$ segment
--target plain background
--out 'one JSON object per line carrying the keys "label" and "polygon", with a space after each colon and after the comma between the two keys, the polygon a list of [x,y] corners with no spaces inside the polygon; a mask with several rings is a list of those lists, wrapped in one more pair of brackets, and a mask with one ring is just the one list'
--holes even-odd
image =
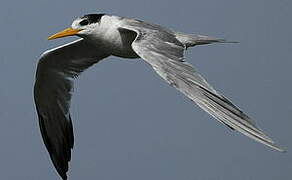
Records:
{"label": "plain background", "polygon": [[248,0],[244,1],[224,0],[191,0],[185,1],[147,0],[142,1],[134,0],[74,0],[66,1],[54,0],[30,1],[2,0],[0,8],[1,35],[0,52],[0,180],[47,180],[58,179],[40,135],[32,94],[36,66],[41,53],[45,50],[76,39],[75,37],[49,41],[45,40],[47,36],[69,26],[76,17],[89,13],[105,13],[136,18],[184,32],[208,35],[239,41],[239,44],[217,44],[192,48],[187,53],[187,61],[194,65],[213,86],[256,120],[257,124],[281,146],[286,149],[287,153],[276,152],[236,132],[230,130],[216,121],[173,88],[168,85],[142,60],[126,60],[115,57],[111,57],[85,72],[76,82],[75,91],[71,110],[74,124],[75,144],[69,174],[70,180],[86,179],[115,180],[238,180],[288,180],[292,178],[292,141],[291,122],[292,102],[291,96],[292,88],[291,34],[292,0]]}

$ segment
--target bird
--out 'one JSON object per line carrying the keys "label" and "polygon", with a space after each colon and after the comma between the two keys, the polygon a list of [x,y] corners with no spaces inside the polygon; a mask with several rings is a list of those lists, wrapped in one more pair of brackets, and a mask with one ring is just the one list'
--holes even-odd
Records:
{"label": "bird", "polygon": [[236,130],[253,139],[278,151],[283,152],[284,150],[276,145],[273,140],[264,133],[256,124],[254,120],[247,115],[224,96],[215,90],[185,59],[185,53],[188,48],[199,45],[218,43],[231,43],[234,41],[228,41],[224,39],[201,35],[191,34],[179,32],[163,27],[159,25],[135,19],[106,14],[87,14],[73,20],[71,27],[57,33],[48,37],[49,40],[70,36],[76,36],[80,38],[74,41],[46,51],[41,55],[37,65],[34,89],[34,97],[41,135],[52,162],[57,172],[63,180],[68,178],[67,174],[74,142],[73,127],[70,112],[70,103],[73,92],[73,85],[74,81],[82,72],[104,59],[110,56],[132,59],[142,59],[164,80],[171,86],[175,88],[208,113],[221,123],[233,130]]}

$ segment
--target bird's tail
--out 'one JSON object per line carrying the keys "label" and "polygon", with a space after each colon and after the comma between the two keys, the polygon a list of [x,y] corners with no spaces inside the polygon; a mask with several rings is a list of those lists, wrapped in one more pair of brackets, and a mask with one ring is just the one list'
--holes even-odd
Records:
{"label": "bird's tail", "polygon": [[236,41],[228,41],[224,39],[212,37],[208,36],[200,35],[187,34],[179,32],[176,32],[175,34],[176,38],[188,48],[189,47],[195,46],[197,45],[201,45],[215,43],[239,43]]}

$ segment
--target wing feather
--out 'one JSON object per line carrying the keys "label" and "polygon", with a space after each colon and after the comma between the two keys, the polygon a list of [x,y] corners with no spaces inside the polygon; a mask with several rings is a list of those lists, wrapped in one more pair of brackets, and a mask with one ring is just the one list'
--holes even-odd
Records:
{"label": "wing feather", "polygon": [[72,121],[69,111],[73,85],[73,79],[79,75],[83,71],[100,60],[108,56],[101,51],[86,42],[82,39],[81,39],[57,48],[48,51],[43,54],[40,59],[37,67],[36,78],[34,88],[34,97],[39,120],[39,124],[43,140],[53,163],[57,171],[63,179],[67,179],[68,163],[71,158],[71,150],[73,147],[74,141]]}
{"label": "wing feather", "polygon": [[190,64],[183,61],[184,57],[185,45],[176,39],[174,32],[157,27],[157,25],[152,26],[149,24],[138,21],[131,21],[120,28],[136,32],[137,36],[132,45],[133,50],[142,58],[167,82],[188,97],[200,107],[211,115],[220,122],[226,125],[232,129],[236,130],[253,139],[279,151],[283,151],[281,148],[277,147],[271,139],[263,131],[258,128],[253,120],[252,120],[229,100],[217,92]]}

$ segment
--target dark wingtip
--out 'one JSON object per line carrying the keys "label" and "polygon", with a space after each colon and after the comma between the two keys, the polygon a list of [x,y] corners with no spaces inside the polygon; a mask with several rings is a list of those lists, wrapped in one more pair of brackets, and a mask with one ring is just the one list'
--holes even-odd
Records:
{"label": "dark wingtip", "polygon": [[71,160],[65,160],[61,158],[56,157],[55,154],[51,154],[51,159],[56,170],[59,175],[62,179],[63,180],[67,180],[67,174],[69,167],[69,161]]}
{"label": "dark wingtip", "polygon": [[61,176],[63,180],[67,180],[67,176],[66,173],[62,175]]}
{"label": "dark wingtip", "polygon": [[63,180],[67,180],[68,176],[67,178],[67,171],[63,171],[57,170],[58,173],[62,179]]}

